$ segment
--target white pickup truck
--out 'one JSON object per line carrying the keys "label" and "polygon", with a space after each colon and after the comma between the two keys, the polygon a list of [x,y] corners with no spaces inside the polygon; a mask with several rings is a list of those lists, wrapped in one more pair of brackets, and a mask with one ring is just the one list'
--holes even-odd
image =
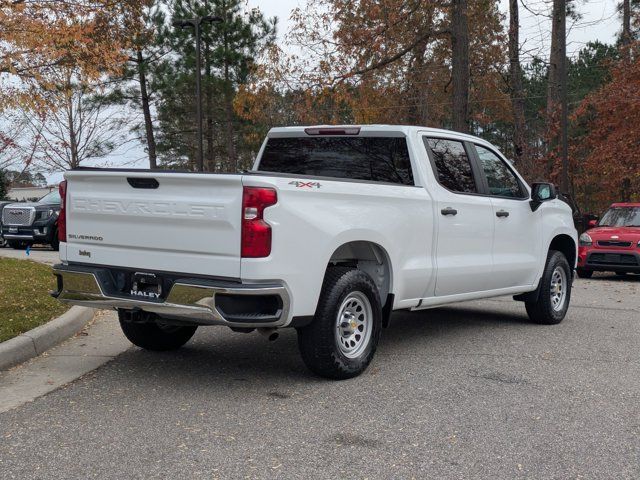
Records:
{"label": "white pickup truck", "polygon": [[188,342],[199,325],[224,325],[240,332],[259,331],[274,339],[279,328],[296,327],[303,361],[314,373],[331,378],[350,378],[363,372],[374,355],[382,330],[394,310],[421,310],[456,302],[506,295],[525,302],[527,313],[534,323],[559,324],[567,312],[577,254],[577,236],[570,207],[556,195],[553,185],[541,183],[529,186],[494,146],[479,138],[442,130],[417,127],[370,125],[272,128],[251,170],[240,175],[138,170],[83,169],[67,172],[60,189],[64,204],[59,221],[61,264],[54,266],[59,288],[52,294],[65,303],[117,310],[123,331],[135,345],[152,350],[172,350]]}

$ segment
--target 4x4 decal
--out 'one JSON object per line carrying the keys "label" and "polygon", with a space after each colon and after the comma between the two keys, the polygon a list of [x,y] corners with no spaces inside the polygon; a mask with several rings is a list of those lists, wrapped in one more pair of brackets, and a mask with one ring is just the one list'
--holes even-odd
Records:
{"label": "4x4 decal", "polygon": [[319,182],[315,182],[311,181],[310,182],[296,181],[293,181],[289,182],[289,185],[294,185],[298,188],[321,188],[321,184]]}

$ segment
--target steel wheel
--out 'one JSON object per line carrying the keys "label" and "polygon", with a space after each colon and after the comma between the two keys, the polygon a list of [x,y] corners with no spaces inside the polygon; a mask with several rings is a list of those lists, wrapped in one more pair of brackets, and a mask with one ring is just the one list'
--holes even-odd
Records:
{"label": "steel wheel", "polygon": [[336,339],[338,348],[343,355],[348,358],[358,358],[366,348],[370,340],[372,329],[372,307],[366,295],[361,292],[357,291],[349,294],[341,304],[336,320]]}
{"label": "steel wheel", "polygon": [[557,266],[552,273],[550,289],[551,303],[552,308],[556,311],[561,311],[563,308],[566,300],[567,282],[567,278],[565,270],[561,267]]}

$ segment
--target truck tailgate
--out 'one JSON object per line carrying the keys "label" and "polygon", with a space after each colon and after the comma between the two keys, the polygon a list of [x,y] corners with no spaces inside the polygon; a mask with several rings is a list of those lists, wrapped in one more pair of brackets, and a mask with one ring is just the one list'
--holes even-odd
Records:
{"label": "truck tailgate", "polygon": [[131,268],[235,278],[240,278],[240,260],[242,175],[114,171],[74,171],[67,173],[67,236],[66,261]]}

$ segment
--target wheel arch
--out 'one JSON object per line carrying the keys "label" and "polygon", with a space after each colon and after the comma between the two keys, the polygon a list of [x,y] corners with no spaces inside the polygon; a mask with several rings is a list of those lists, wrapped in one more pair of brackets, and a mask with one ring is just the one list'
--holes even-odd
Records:
{"label": "wheel arch", "polygon": [[554,237],[550,243],[548,250],[554,250],[559,251],[564,254],[573,272],[576,267],[577,255],[577,246],[574,239],[570,236],[566,234],[559,234]]}
{"label": "wheel arch", "polygon": [[356,240],[344,243],[335,249],[330,258],[327,267],[328,268],[332,265],[344,265],[359,269],[368,274],[373,280],[377,287],[380,294],[380,299],[383,307],[388,307],[387,302],[393,302],[393,271],[390,257],[386,249],[373,241]]}
{"label": "wheel arch", "polygon": [[553,250],[561,252],[566,257],[571,269],[572,275],[574,275],[574,271],[576,267],[577,255],[577,246],[573,237],[565,233],[558,233],[553,237],[545,254],[545,262],[539,277],[536,289],[530,292],[517,295],[513,297],[515,301],[533,302],[537,301],[540,294],[540,292],[542,277],[546,263],[546,259],[549,251]]}

